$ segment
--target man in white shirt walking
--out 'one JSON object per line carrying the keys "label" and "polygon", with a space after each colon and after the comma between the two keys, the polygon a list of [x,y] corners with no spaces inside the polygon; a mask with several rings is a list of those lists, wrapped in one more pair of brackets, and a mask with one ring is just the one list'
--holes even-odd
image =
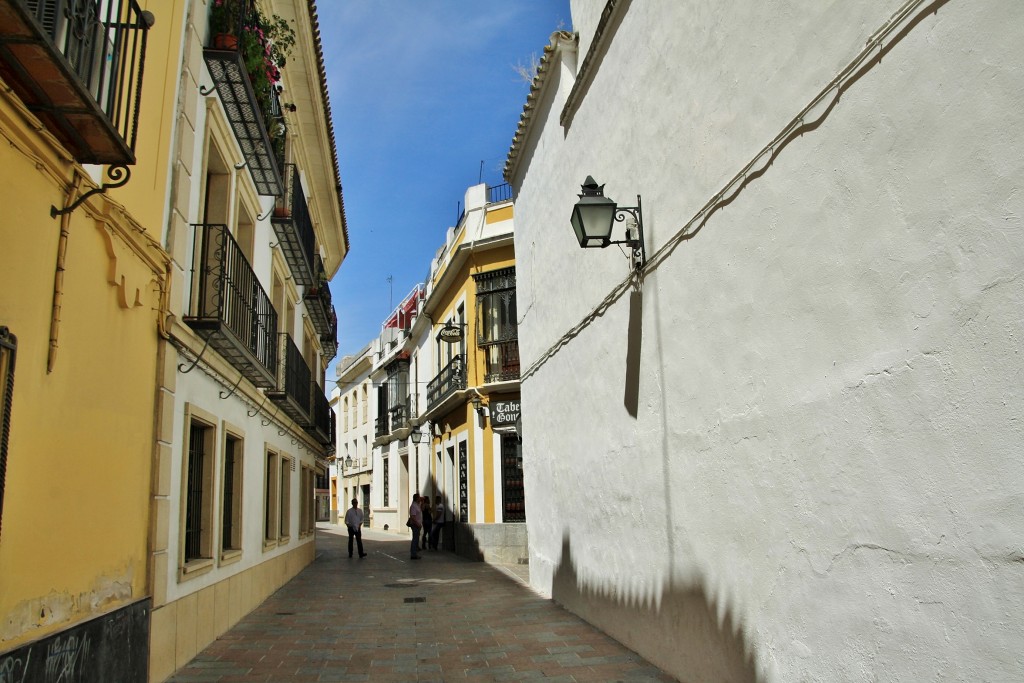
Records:
{"label": "man in white shirt walking", "polygon": [[363,521],[363,512],[358,506],[358,500],[354,497],[351,502],[353,506],[346,512],[345,521],[349,533],[348,546],[348,554],[350,558],[353,557],[353,538],[358,543],[359,557],[361,558],[366,556],[361,537],[361,529]]}

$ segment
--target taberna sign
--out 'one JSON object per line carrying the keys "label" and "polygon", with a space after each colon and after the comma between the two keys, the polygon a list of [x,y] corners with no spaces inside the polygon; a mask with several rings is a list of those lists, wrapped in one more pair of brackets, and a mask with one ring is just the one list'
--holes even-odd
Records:
{"label": "taberna sign", "polygon": [[510,401],[492,401],[489,406],[492,424],[496,426],[507,425],[513,427],[521,415],[520,400],[512,400]]}

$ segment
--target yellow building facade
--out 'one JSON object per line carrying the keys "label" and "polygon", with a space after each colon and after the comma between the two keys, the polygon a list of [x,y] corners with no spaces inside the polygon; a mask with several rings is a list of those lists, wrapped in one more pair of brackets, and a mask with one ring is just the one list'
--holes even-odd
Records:
{"label": "yellow building facade", "polygon": [[[51,651],[66,653],[59,666],[80,680],[164,680],[312,560],[316,517],[315,480],[325,475],[333,444],[333,412],[324,393],[324,370],[337,349],[337,320],[327,284],[348,251],[348,242],[315,7],[305,0],[228,0],[239,18],[283,19],[296,40],[279,83],[238,86],[245,46],[215,45],[221,19],[208,0],[106,0],[99,14],[63,15],[53,1],[0,0],[0,182],[7,192],[0,242],[0,673],[34,681]],[[246,109],[266,115],[257,128],[243,128]]]}
{"label": "yellow building facade", "polygon": [[[370,492],[374,528],[402,528],[413,492],[430,497],[434,517],[443,518],[442,547],[474,559],[513,565],[526,559],[526,504],[522,482],[522,463],[516,429],[519,413],[519,363],[517,326],[513,203],[508,187],[479,185],[466,190],[465,211],[432,262],[430,279],[388,319],[377,342],[371,378],[376,392],[374,404],[373,481]],[[435,510],[440,499],[442,512]]]}
{"label": "yellow building facade", "polygon": [[[163,108],[174,98],[172,74],[177,68],[183,1],[108,3],[113,14],[85,31],[86,47],[74,45],[59,18],[33,13],[16,0],[0,1],[0,136],[0,185],[5,191],[5,217],[0,223],[0,329],[4,424],[0,476],[0,669],[30,681],[41,660],[32,658],[31,643],[49,637],[77,659],[62,661],[66,671],[93,677],[114,670],[135,676],[148,665],[145,647],[100,661],[106,642],[96,628],[117,625],[124,634],[146,635],[150,605],[148,488],[151,476],[159,337],[166,301],[169,260],[160,242],[168,179],[164,154],[170,130],[162,125]],[[107,59],[83,60],[88,48]],[[92,192],[125,180],[123,188]]]}

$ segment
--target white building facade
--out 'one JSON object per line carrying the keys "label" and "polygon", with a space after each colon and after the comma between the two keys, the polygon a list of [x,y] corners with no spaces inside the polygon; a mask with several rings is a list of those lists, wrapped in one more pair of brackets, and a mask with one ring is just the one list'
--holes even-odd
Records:
{"label": "white building facade", "polygon": [[[1024,6],[1011,0],[918,2],[721,4],[572,1],[575,35],[556,33],[547,49],[505,168],[516,193],[516,246],[522,362],[523,437],[532,584],[684,681],[1018,680],[1024,667],[1024,580],[1020,534],[1024,526],[1021,444],[1024,217]],[[580,250],[568,219],[588,175],[624,206],[641,204],[647,261],[636,274],[618,248]]]}
{"label": "white building facade", "polygon": [[216,8],[207,2],[190,2],[182,18],[185,59],[181,71],[170,163],[173,168],[164,246],[171,257],[168,315],[159,367],[154,477],[151,490],[153,599],[150,679],[158,682],[173,673],[314,559],[317,478],[326,476],[334,450],[334,416],[325,392],[325,369],[337,350],[337,321],[328,284],[347,253],[348,239],[315,6],[302,0],[234,4],[254,26],[279,17],[294,31],[295,43],[279,82],[255,91],[240,49],[222,49],[213,22]]}
{"label": "white building facade", "polygon": [[337,435],[336,460],[331,469],[332,477],[332,521],[343,526],[345,513],[351,506],[351,499],[357,499],[364,514],[364,526],[371,526],[373,517],[370,503],[373,464],[370,445],[372,438],[374,421],[376,417],[370,373],[373,366],[373,343],[355,353],[341,359],[337,365],[336,389],[332,398],[336,402],[337,420]]}

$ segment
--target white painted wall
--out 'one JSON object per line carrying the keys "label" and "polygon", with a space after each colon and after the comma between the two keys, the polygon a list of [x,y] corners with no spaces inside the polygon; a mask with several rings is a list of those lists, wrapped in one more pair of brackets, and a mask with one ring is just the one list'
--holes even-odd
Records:
{"label": "white painted wall", "polygon": [[[849,3],[770,0],[762,3],[631,2],[567,130],[557,123],[563,102],[541,102],[527,153],[515,172],[518,294],[531,581],[684,680],[842,681],[881,680],[1019,681],[1024,671],[1024,460],[1021,456],[1024,223],[1024,6],[1014,0],[940,2],[846,89],[825,118],[782,147],[771,165],[698,229],[686,224],[847,65],[899,7],[899,2]],[[618,249],[580,251],[567,221],[581,182],[590,173],[624,206],[642,194],[649,264],[639,295],[630,295],[627,261]],[[590,0],[573,0],[573,10],[588,28],[597,24]],[[631,309],[640,334],[629,339]]]}
{"label": "white painted wall", "polygon": [[[173,434],[182,436],[172,444],[173,460],[170,471],[169,519],[171,531],[168,536],[168,561],[166,569],[167,598],[170,602],[207,587],[314,540],[313,536],[300,536],[302,465],[315,469],[315,459],[308,449],[301,448],[289,433],[280,434],[278,424],[263,425],[273,410],[248,415],[254,410],[236,397],[222,399],[218,396],[231,390],[213,379],[199,367],[186,375],[178,375],[175,397]],[[184,418],[186,403],[216,418],[214,449],[206,456],[213,459],[212,490],[214,568],[207,573],[179,581],[178,576],[182,553],[180,528],[184,526],[184,479],[186,475],[184,437],[189,432]],[[243,437],[242,478],[242,553],[240,559],[226,564],[220,560],[223,483],[223,442],[225,429]],[[266,454],[268,449],[296,462],[290,477],[289,541],[264,550]],[[192,359],[179,356],[179,363],[190,363]]]}

